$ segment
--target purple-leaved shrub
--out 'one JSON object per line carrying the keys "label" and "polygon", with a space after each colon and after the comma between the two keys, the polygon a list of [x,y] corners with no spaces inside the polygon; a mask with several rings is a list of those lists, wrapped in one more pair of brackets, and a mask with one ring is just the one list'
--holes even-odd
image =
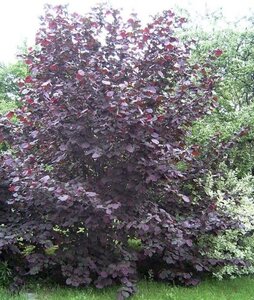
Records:
{"label": "purple-leaved shrub", "polygon": [[202,256],[197,241],[202,234],[214,235],[232,225],[226,215],[216,210],[216,206],[206,194],[199,202],[192,202],[191,190],[194,180],[206,171],[197,146],[187,146],[185,140],[190,125],[216,106],[217,99],[212,92],[216,78],[213,72],[213,62],[218,53],[210,54],[205,65],[193,64],[190,59],[194,41],[180,41],[175,32],[186,20],[177,16],[171,11],[165,11],[143,27],[135,15],[124,22],[118,10],[103,6],[95,8],[87,17],[69,13],[65,7],[59,6],[53,8],[48,5],[36,38],[36,46],[24,57],[31,73],[20,84],[23,106],[2,118],[0,138],[12,147],[1,156],[2,176],[12,181],[8,189],[12,194],[11,198],[2,200],[5,204],[0,213],[1,227],[0,246],[1,256],[21,279],[28,275],[45,274],[72,286],[93,285],[100,288],[120,282],[124,287],[119,291],[118,300],[126,298],[135,291],[134,284],[140,274],[152,273],[155,279],[178,282],[187,285],[197,284],[201,274],[222,261]]}

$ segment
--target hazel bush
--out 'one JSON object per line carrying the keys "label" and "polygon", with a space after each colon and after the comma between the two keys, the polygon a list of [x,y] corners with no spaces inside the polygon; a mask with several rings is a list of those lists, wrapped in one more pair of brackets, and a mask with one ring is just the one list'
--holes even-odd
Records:
{"label": "hazel bush", "polygon": [[30,50],[24,59],[29,68],[29,75],[20,83],[23,107],[10,112],[1,120],[1,140],[10,145],[10,149],[1,156],[1,178],[10,180],[9,190],[10,196],[4,199],[0,213],[1,225],[0,248],[2,260],[7,262],[17,276],[17,282],[33,275],[51,276],[56,280],[74,286],[85,286],[92,285],[101,288],[114,284],[123,284],[118,295],[119,300],[129,297],[135,290],[135,282],[141,276],[152,274],[154,279],[190,285],[196,285],[203,274],[222,261],[205,257],[198,244],[199,237],[205,234],[214,235],[235,225],[225,213],[216,209],[210,197],[203,193],[204,197],[200,202],[194,202],[189,186],[206,171],[206,162],[199,159],[199,145],[187,145],[186,138],[192,123],[216,107],[217,100],[213,90],[217,78],[214,74],[214,60],[222,53],[217,49],[208,54],[206,62],[201,65],[190,61],[194,41],[180,41],[175,32],[187,21],[169,10],[154,18],[144,27],[134,14],[124,22],[118,10],[102,6],[94,8],[88,16],[70,14],[64,6],[47,7],[41,25],[36,37],[36,48]]}

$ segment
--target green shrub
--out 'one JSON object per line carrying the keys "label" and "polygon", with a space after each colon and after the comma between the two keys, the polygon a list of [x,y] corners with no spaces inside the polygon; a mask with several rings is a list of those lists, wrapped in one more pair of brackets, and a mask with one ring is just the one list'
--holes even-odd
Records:
{"label": "green shrub", "polygon": [[210,141],[216,137],[216,142],[218,143],[230,141],[234,135],[242,130],[242,128],[246,128],[247,130],[246,134],[240,136],[237,142],[231,150],[226,154],[225,152],[225,158],[229,167],[233,169],[237,170],[237,175],[240,177],[244,176],[253,172],[254,164],[254,105],[252,104],[247,107],[243,107],[238,111],[223,113],[215,113],[198,121],[193,125],[189,140],[190,143],[200,145],[205,154],[210,148]]}
{"label": "green shrub", "polygon": [[[205,184],[205,191],[214,201],[217,210],[223,211],[238,224],[241,224],[240,228],[226,230],[214,236],[209,236],[204,235],[200,240],[200,245],[205,246],[205,249],[202,254],[213,259],[225,259],[229,261],[228,265],[221,267],[216,267],[213,272],[214,276],[221,279],[226,276],[239,276],[245,274],[254,274],[254,199],[253,195],[254,189],[254,177],[250,175],[242,177],[240,180],[237,176],[237,172],[232,170],[227,170],[224,164],[220,166],[225,175],[216,177],[209,174],[203,183]],[[229,264],[231,262],[235,262],[236,260],[249,262],[248,266],[243,267]]]}

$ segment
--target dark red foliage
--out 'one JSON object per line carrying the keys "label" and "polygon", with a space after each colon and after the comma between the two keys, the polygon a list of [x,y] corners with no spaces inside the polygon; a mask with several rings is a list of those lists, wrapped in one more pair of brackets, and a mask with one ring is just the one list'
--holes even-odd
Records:
{"label": "dark red foliage", "polygon": [[[155,278],[170,281],[175,281],[188,285],[197,283],[199,275],[218,262],[201,256],[197,243],[198,237],[205,233],[215,234],[230,225],[225,216],[209,205],[209,199],[204,197],[203,203],[194,203],[186,184],[190,183],[204,171],[197,146],[187,147],[185,141],[189,125],[216,105],[212,91],[215,79],[210,75],[212,67],[208,59],[205,66],[193,65],[189,60],[194,42],[183,42],[175,36],[174,30],[185,21],[167,10],[144,28],[134,16],[125,23],[117,10],[102,7],[94,9],[91,15],[85,17],[68,13],[64,7],[58,6],[53,9],[48,6],[36,39],[36,46],[25,58],[31,73],[22,87],[24,107],[15,111],[18,122],[12,122],[13,112],[9,113],[2,121],[3,134],[13,150],[2,157],[2,170],[11,180],[9,190],[13,193],[1,215],[1,231],[0,246],[4,260],[11,256],[11,263],[19,275],[49,274],[74,286],[94,284],[98,289],[120,281],[124,287],[119,293],[119,299],[123,299],[133,293],[135,280],[140,272],[153,271]],[[35,246],[31,253],[21,254],[27,245]],[[136,240],[142,241],[138,250],[130,245]],[[178,162],[185,162],[186,171],[179,171]],[[54,246],[55,251],[51,256],[47,252]]]}
{"label": "dark red foliage", "polygon": [[214,49],[214,53],[216,57],[218,57],[222,55],[223,53],[224,52],[220,49],[216,49],[215,51]]}

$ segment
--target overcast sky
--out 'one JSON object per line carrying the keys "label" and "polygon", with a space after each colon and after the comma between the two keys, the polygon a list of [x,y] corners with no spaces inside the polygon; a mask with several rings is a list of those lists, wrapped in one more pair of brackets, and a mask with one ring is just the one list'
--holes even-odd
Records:
{"label": "overcast sky", "polygon": [[[43,7],[45,3],[56,4],[70,4],[70,9],[82,14],[88,11],[90,7],[101,1],[93,0],[21,0],[2,0],[0,3],[0,62],[13,62],[15,59],[15,54],[17,51],[17,46],[22,44],[26,39],[31,44],[38,26],[38,18],[43,12]],[[152,15],[160,11],[174,7],[176,5],[204,14],[206,10],[214,10],[221,7],[223,8],[224,15],[231,19],[231,20],[247,14],[254,9],[254,0],[243,0],[239,1],[235,0],[153,0],[115,0],[105,1],[102,2],[109,2],[115,7],[120,7],[124,9],[124,13],[127,14],[132,11],[136,11],[142,19],[147,19],[149,15]]]}

